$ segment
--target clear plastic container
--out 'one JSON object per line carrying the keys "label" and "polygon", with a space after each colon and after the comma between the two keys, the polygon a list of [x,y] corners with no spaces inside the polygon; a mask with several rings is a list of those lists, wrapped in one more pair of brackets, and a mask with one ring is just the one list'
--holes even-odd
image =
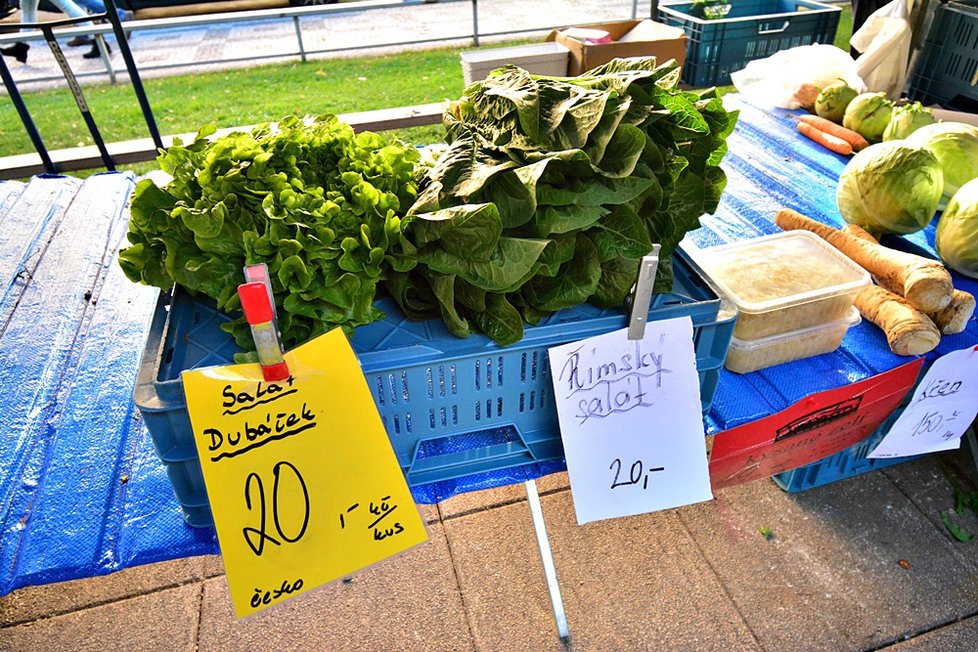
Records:
{"label": "clear plastic container", "polygon": [[850,259],[819,237],[807,231],[794,230],[696,251],[695,259],[721,290],[735,305],[739,313],[733,336],[741,341],[754,340],[845,320],[858,291],[871,284],[870,275]]}
{"label": "clear plastic container", "polygon": [[840,345],[848,329],[862,321],[856,307],[850,307],[844,319],[825,324],[753,340],[743,340],[733,337],[725,363],[726,369],[738,373],[747,373],[779,364],[835,351]]}

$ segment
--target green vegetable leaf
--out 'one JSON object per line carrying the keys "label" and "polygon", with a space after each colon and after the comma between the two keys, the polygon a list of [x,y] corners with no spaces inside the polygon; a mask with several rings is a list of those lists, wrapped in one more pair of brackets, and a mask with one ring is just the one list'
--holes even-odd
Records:
{"label": "green vegetable leaf", "polygon": [[653,179],[636,177],[614,178],[598,177],[587,181],[575,180],[560,188],[542,185],[538,189],[538,201],[539,205],[558,206],[574,205],[579,206],[600,206],[625,203],[637,197],[647,190],[655,183]]}
{"label": "green vegetable leaf", "polygon": [[640,260],[617,257],[601,262],[601,275],[597,286],[590,300],[594,304],[599,307],[609,309],[621,308],[637,279]]}
{"label": "green vegetable leaf", "polygon": [[610,212],[602,206],[587,206],[564,205],[560,206],[542,206],[535,220],[535,226],[536,236],[545,237],[554,234],[563,234],[588,228]]}
{"label": "green vegetable leaf", "polygon": [[527,305],[542,311],[554,311],[584,303],[594,293],[601,275],[601,266],[597,250],[588,237],[583,234],[577,234],[574,258],[562,268],[561,272],[553,277],[537,276],[524,287],[521,293]]}
{"label": "green vegetable leaf", "polygon": [[426,250],[419,252],[419,261],[425,264],[434,271],[444,274],[456,273],[459,278],[478,288],[492,292],[500,292],[505,291],[531,271],[548,242],[547,240],[501,237],[498,242],[498,246],[487,260],[474,260],[470,258],[454,255],[442,249]]}
{"label": "green vegetable leaf", "polygon": [[404,222],[404,229],[417,248],[423,248],[435,243],[451,255],[486,260],[495,248],[503,229],[498,209],[494,204],[465,204],[427,213],[414,215]]}
{"label": "green vegetable leaf", "polygon": [[504,295],[498,294],[488,294],[486,300],[486,311],[473,313],[469,316],[478,326],[479,330],[487,335],[502,346],[512,345],[523,338],[523,322],[520,314]]}
{"label": "green vegetable leaf", "polygon": [[629,124],[620,124],[609,142],[605,151],[605,155],[602,161],[601,168],[604,173],[612,177],[627,177],[632,173],[645,147],[645,136],[639,128]]}
{"label": "green vegetable leaf", "polygon": [[611,260],[618,257],[637,259],[648,254],[652,251],[652,243],[645,225],[639,215],[626,205],[618,205],[607,218],[597,223],[593,228],[589,229],[587,233],[597,250],[601,261]]}

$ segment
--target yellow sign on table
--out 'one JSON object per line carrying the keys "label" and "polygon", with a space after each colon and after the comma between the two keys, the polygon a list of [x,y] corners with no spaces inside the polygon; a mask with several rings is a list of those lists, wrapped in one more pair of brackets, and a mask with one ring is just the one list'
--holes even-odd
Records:
{"label": "yellow sign on table", "polygon": [[184,371],[183,381],[191,422],[235,610],[239,618],[366,567],[428,540],[427,532],[414,503],[357,360],[342,330],[336,329],[285,354],[291,376],[285,381],[265,382],[258,363]]}

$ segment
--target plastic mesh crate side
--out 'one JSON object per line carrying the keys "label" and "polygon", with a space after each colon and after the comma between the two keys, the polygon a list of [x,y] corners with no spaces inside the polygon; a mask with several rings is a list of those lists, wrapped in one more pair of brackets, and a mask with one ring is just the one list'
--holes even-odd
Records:
{"label": "plastic mesh crate side", "polygon": [[[369,387],[393,447],[411,486],[559,459],[563,456],[550,375],[548,347],[616,330],[628,324],[623,311],[605,311],[587,305],[554,314],[541,326],[529,327],[524,341],[501,349],[484,338],[456,339],[435,322],[406,322],[391,310],[390,318],[354,341]],[[144,356],[153,368],[149,376],[155,400],[138,404],[185,513],[206,497],[179,375],[185,368],[229,362],[236,347],[219,325],[229,318],[179,292],[173,298],[168,319],[148,339]],[[703,409],[709,409],[733,329],[733,317],[717,319],[721,301],[686,259],[676,256],[674,292],[654,297],[649,320],[688,316],[692,322]],[[149,342],[166,330],[161,346]]]}
{"label": "plastic mesh crate side", "polygon": [[181,506],[184,520],[188,525],[198,528],[212,527],[214,524],[212,514],[208,505],[202,505],[200,506]]}
{"label": "plastic mesh crate side", "polygon": [[695,87],[730,84],[730,73],[743,68],[752,60],[768,57],[778,51],[817,42],[833,43],[842,9],[838,7],[808,0],[756,0],[734,3],[730,14],[725,19],[711,20],[699,19],[687,13],[692,7],[692,1],[660,6],[660,19],[667,24],[684,28],[687,36],[687,56],[683,71],[683,81]]}
{"label": "plastic mesh crate side", "polygon": [[209,505],[201,467],[198,458],[195,456],[182,461],[170,462],[164,462],[167,474],[178,502],[183,506],[192,507],[204,506]]}
{"label": "plastic mesh crate side", "polygon": [[[880,442],[906,407],[906,401],[892,413],[882,423],[871,435],[862,441],[840,452],[814,463],[772,476],[776,484],[784,490],[790,492],[798,492],[852,477],[871,471],[889,467],[900,463],[916,459],[921,456],[876,459],[866,457]],[[908,399],[914,394],[912,389],[908,394]]]}
{"label": "plastic mesh crate side", "polygon": [[978,102],[978,39],[978,8],[954,2],[936,7],[933,22],[908,85],[908,98],[928,104],[951,104],[960,96]]}

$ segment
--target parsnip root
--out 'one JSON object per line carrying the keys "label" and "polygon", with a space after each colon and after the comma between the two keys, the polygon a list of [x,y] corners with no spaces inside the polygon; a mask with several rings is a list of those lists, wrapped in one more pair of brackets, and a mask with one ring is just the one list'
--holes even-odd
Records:
{"label": "parsnip root", "polygon": [[883,330],[892,353],[906,356],[921,355],[933,350],[940,341],[940,332],[928,316],[912,306],[904,298],[878,286],[870,286],[860,291],[855,297],[854,304],[863,316]]}
{"label": "parsnip root", "polygon": [[905,298],[909,304],[924,313],[936,312],[947,306],[954,290],[950,275],[940,262],[927,258],[885,247],[813,220],[791,209],[784,208],[778,212],[775,219],[778,226],[785,230],[802,229],[816,233],[876,277],[881,286],[893,289]]}
{"label": "parsnip root", "polygon": [[[964,331],[976,307],[976,300],[974,296],[962,290],[954,289],[950,302],[943,309],[928,314],[942,335],[957,334]],[[847,233],[873,243],[878,243],[878,239],[873,235],[858,225],[848,224],[842,229]],[[888,287],[891,292],[895,290]],[[898,294],[901,288],[897,288]]]}
{"label": "parsnip root", "polygon": [[955,289],[951,300],[945,308],[929,315],[942,334],[956,334],[964,331],[976,307],[976,300],[974,296],[962,290]]}

